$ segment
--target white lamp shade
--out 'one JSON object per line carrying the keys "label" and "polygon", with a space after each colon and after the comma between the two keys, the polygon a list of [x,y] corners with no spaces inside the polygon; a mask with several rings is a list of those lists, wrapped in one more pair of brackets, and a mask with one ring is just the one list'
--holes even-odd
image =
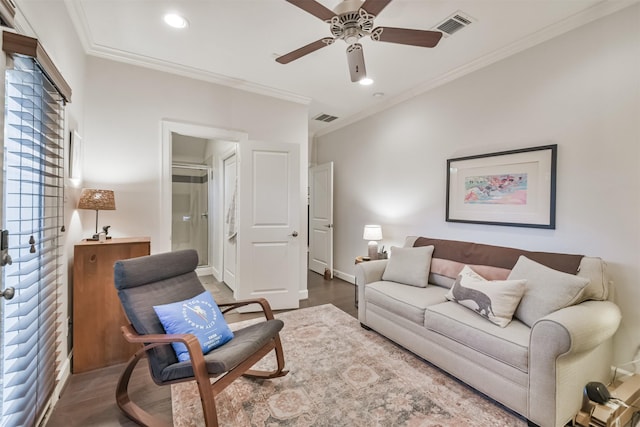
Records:
{"label": "white lamp shade", "polygon": [[366,240],[371,241],[375,241],[382,240],[383,236],[382,235],[382,230],[380,225],[365,225],[364,228],[363,239]]}

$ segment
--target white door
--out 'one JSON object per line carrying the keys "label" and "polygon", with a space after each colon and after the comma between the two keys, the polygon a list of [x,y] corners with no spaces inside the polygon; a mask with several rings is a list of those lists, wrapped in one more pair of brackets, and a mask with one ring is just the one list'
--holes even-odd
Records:
{"label": "white door", "polygon": [[223,204],[225,217],[223,231],[223,275],[222,279],[232,291],[236,289],[236,284],[237,232],[237,176],[237,168],[236,155],[235,154],[225,159],[223,165],[224,187],[224,200]]}
{"label": "white door", "polygon": [[324,274],[326,269],[333,278],[333,162],[332,162],[310,168],[310,185],[309,212],[310,235],[309,236],[309,269],[320,274]]}
{"label": "white door", "polygon": [[238,259],[236,275],[236,289],[234,295],[236,299],[244,299],[261,297],[266,298],[274,309],[290,309],[299,307],[299,282],[301,275],[300,251],[303,244],[300,227],[300,169],[299,146],[294,144],[247,141],[239,144],[239,198]]}

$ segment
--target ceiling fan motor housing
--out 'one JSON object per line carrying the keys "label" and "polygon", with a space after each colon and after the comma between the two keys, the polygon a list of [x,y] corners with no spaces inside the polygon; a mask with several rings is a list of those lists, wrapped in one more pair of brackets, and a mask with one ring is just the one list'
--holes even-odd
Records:
{"label": "ceiling fan motor housing", "polygon": [[[334,10],[337,14],[330,20],[330,31],[335,38],[344,40],[349,45],[355,43],[361,38],[365,36],[370,35],[373,28],[375,16],[368,13],[359,7],[363,3],[358,0],[347,0],[342,3]],[[339,7],[346,3],[355,4],[356,10],[348,10],[338,15],[338,10],[346,9]]]}
{"label": "ceiling fan motor housing", "polygon": [[364,0],[344,0],[335,7],[333,11],[336,15],[340,15],[352,12],[358,13],[357,12],[361,7],[364,3]]}
{"label": "ceiling fan motor housing", "polygon": [[347,57],[351,80],[353,82],[357,82],[361,80],[366,77],[366,71],[363,52],[362,45],[358,43],[354,43],[347,47]]}

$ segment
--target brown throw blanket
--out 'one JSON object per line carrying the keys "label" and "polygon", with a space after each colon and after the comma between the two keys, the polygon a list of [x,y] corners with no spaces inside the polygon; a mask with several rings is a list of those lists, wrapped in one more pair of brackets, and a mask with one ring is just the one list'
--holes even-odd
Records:
{"label": "brown throw blanket", "polygon": [[544,252],[534,252],[513,248],[489,245],[470,242],[425,238],[420,236],[414,243],[414,247],[434,245],[435,249],[432,257],[435,258],[453,261],[463,264],[489,266],[511,270],[521,255],[546,266],[550,268],[571,274],[577,274],[583,255],[564,254]]}

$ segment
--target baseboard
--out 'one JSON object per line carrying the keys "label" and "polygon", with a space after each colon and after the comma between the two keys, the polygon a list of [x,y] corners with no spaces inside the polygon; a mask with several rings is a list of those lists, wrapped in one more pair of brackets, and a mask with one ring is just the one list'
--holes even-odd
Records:
{"label": "baseboard", "polygon": [[213,267],[207,266],[205,267],[200,267],[196,268],[196,272],[197,276],[201,276],[212,275],[217,276],[214,274]]}
{"label": "baseboard", "polygon": [[62,364],[58,375],[56,379],[56,385],[48,402],[47,401],[46,409],[43,413],[42,417],[37,424],[39,426],[46,426],[53,410],[62,393],[63,390],[71,376],[71,363],[72,355],[70,354],[66,360]]}
{"label": "baseboard", "polygon": [[341,271],[337,270],[334,269],[333,273],[334,277],[336,277],[340,279],[348,282],[355,285],[355,276],[353,275],[348,274]]}
{"label": "baseboard", "polygon": [[309,296],[307,288],[303,290],[299,290],[299,300],[309,299],[308,298]]}

